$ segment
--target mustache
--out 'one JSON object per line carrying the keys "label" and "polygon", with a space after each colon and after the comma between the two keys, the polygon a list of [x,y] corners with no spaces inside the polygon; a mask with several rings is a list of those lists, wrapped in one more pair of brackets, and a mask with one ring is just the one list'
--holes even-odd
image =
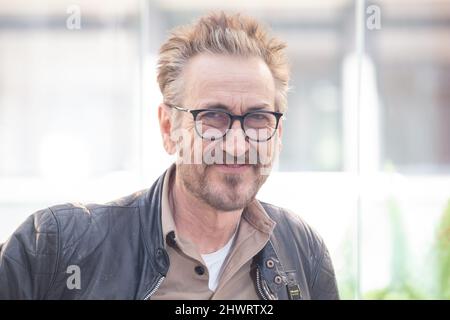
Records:
{"label": "mustache", "polygon": [[251,156],[248,152],[240,156],[238,156],[232,155],[224,151],[221,156],[217,157],[216,155],[211,161],[204,161],[208,159],[204,159],[203,163],[205,166],[209,166],[219,164],[228,164],[232,165],[235,164],[250,165],[255,167],[259,167],[263,166],[263,163],[261,158],[259,155],[255,156]]}

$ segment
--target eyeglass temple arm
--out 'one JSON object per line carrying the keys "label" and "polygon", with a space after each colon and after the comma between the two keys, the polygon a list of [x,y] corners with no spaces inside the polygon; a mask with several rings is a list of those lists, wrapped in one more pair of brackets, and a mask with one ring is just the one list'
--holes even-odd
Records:
{"label": "eyeglass temple arm", "polygon": [[189,112],[191,111],[188,109],[184,108],[174,105],[166,103],[165,103],[168,107],[176,109],[180,111]]}

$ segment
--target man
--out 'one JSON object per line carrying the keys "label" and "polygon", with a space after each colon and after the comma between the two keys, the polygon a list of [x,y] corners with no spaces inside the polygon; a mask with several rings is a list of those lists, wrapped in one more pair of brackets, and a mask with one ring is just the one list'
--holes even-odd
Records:
{"label": "man", "polygon": [[39,211],[29,218],[0,249],[0,298],[50,299],[337,299],[338,295],[334,273],[329,254],[321,238],[299,217],[280,208],[256,200],[255,196],[267,177],[279,148],[282,131],[282,116],[286,109],[286,94],[289,77],[283,43],[272,37],[253,19],[236,15],[213,13],[202,18],[194,24],[176,29],[161,48],[158,70],[158,80],[164,99],[157,110],[164,147],[169,154],[177,154],[177,161],[148,189],[104,205],[63,204]]}

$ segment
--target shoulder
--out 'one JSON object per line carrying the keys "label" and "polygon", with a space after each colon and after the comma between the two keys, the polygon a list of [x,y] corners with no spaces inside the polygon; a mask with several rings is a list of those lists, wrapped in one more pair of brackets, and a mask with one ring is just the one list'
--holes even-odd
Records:
{"label": "shoulder", "polygon": [[283,256],[285,261],[291,261],[292,266],[297,263],[301,263],[301,268],[306,271],[310,280],[314,279],[318,269],[328,257],[328,250],[322,238],[316,230],[312,227],[302,218],[297,214],[290,210],[266,203],[261,203],[267,213],[276,223],[272,237],[272,243],[276,251]]}
{"label": "shoulder", "polygon": [[319,233],[303,219],[300,215],[295,213],[291,210],[260,201],[261,204],[271,218],[276,222],[276,226],[274,232],[286,234],[292,239],[294,239],[298,242],[308,247],[309,250],[313,252],[320,251],[324,245],[323,240]]}
{"label": "shoulder", "polygon": [[89,203],[85,204],[76,202],[70,203],[59,204],[48,207],[47,210],[51,212],[58,222],[65,223],[73,222],[88,223],[96,219],[101,219],[106,214],[117,215],[127,213],[134,213],[139,206],[139,202],[147,190],[142,190],[137,192],[103,204],[95,203]]}
{"label": "shoulder", "polygon": [[310,297],[313,299],[338,299],[339,297],[333,265],[327,248],[321,236],[298,215],[289,210],[265,203],[261,203],[265,209],[267,213],[277,224],[274,230],[272,243],[278,252],[282,254],[283,260],[287,263],[289,268],[300,270],[304,271],[307,278],[310,291]]}
{"label": "shoulder", "polygon": [[[48,207],[45,211],[53,216],[53,221],[54,229],[58,230],[60,239],[64,247],[69,247],[73,245],[83,237],[91,233],[95,233],[95,238],[100,240],[106,236],[106,234],[110,232],[111,226],[123,224],[125,225],[130,224],[138,216],[139,210],[139,202],[147,190],[142,190],[129,195],[104,204],[92,203],[87,204],[79,203],[68,203],[60,204]],[[47,220],[43,220],[40,224],[40,228],[47,228],[45,224]]]}
{"label": "shoulder", "polygon": [[19,257],[25,253],[34,259],[45,256],[54,254],[54,250],[56,247],[58,232],[58,228],[55,216],[49,208],[39,210],[30,216],[19,226],[8,240],[1,247],[0,255],[6,254],[13,260],[18,262],[23,260]]}
{"label": "shoulder", "polygon": [[[28,217],[0,248],[0,299],[4,297],[33,298],[58,297],[65,288],[66,270],[69,265],[89,265],[93,271],[105,257],[114,256],[121,244],[124,251],[129,252],[136,247],[131,247],[140,236],[140,221],[139,217],[140,203],[146,194],[144,190],[105,204],[91,204],[71,203],[59,204],[37,211]],[[20,290],[10,285],[18,281],[22,283]]]}

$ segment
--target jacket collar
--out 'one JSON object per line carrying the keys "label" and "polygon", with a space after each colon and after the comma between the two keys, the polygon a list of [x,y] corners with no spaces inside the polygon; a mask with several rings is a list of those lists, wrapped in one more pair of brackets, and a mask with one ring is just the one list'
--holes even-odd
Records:
{"label": "jacket collar", "polygon": [[[154,183],[151,187],[140,200],[139,207],[139,211],[141,223],[141,236],[146,250],[150,258],[150,262],[154,269],[161,275],[166,276],[170,263],[168,255],[165,249],[165,241],[163,233],[161,217],[162,201],[162,194],[164,179],[168,171],[165,171]],[[285,270],[276,252],[273,242],[277,242],[272,233],[271,238],[263,249],[255,256],[254,261],[261,272],[263,280],[270,290],[269,294],[272,299],[287,299],[286,287],[287,283],[287,278]],[[262,205],[270,218],[270,207]],[[267,263],[270,259],[273,263],[273,267],[268,267],[272,263]]]}
{"label": "jacket collar", "polygon": [[154,183],[141,199],[139,206],[139,211],[141,223],[141,236],[146,250],[150,258],[150,262],[156,271],[162,275],[166,276],[169,266],[169,259],[166,251],[164,248],[164,243],[162,230],[161,211],[161,204],[163,183],[166,172],[164,172]]}

